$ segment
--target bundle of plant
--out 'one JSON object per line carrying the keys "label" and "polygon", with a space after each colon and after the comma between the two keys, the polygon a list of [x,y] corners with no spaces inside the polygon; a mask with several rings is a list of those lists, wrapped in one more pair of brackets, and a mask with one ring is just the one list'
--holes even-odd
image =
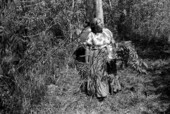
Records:
{"label": "bundle of plant", "polygon": [[[115,85],[112,86],[110,85],[112,81],[116,75],[117,70],[116,67],[116,61],[112,60],[111,61],[108,57],[109,52],[108,54],[107,48],[97,49],[94,50],[94,49],[89,50],[89,53],[82,53],[80,52],[85,51],[84,47],[79,48],[79,50],[77,55],[84,58],[88,56],[88,61],[85,62],[76,60],[76,66],[78,71],[82,78],[81,79],[83,83],[82,82],[81,90],[87,94],[88,95],[92,96],[96,96],[99,98],[106,98],[110,91],[110,86],[111,88],[115,88],[117,86]],[[79,57],[75,57],[75,59],[79,59]],[[117,81],[119,80],[114,80]]]}
{"label": "bundle of plant", "polygon": [[121,61],[122,62],[121,67],[125,67],[129,66],[134,69],[138,71],[140,73],[145,73],[146,75],[147,71],[148,65],[146,64],[144,60],[139,57],[135,48],[131,42],[132,41],[125,41],[123,42],[117,43],[117,59]]}

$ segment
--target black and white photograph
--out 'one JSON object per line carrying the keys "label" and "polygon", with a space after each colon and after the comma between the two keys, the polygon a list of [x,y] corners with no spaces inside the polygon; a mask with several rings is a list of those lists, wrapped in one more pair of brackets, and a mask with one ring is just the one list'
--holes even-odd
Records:
{"label": "black and white photograph", "polygon": [[0,0],[0,114],[170,114],[170,0]]}

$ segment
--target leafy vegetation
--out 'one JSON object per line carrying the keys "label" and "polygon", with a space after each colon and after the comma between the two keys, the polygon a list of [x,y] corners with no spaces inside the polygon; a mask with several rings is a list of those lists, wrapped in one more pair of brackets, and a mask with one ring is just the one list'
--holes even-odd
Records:
{"label": "leafy vegetation", "polygon": [[[170,80],[169,73],[170,75],[169,44],[169,32],[170,28],[169,23],[169,0],[118,0],[103,0],[105,26],[109,28],[113,33],[117,41],[122,34],[125,40],[131,40],[135,46],[136,52],[148,65],[147,74],[140,74],[129,67],[123,69],[119,69],[118,73],[123,90],[113,95],[110,95],[105,101],[100,102],[95,98],[86,95],[79,90],[82,83],[80,74],[76,68],[74,58],[72,56],[78,45],[79,41],[76,33],[78,28],[82,29],[86,19],[86,7],[83,0],[74,0],[70,1],[64,0],[16,0],[12,1],[6,0],[1,0],[0,3],[0,84],[0,113],[5,114],[30,114],[28,113],[43,114],[64,113],[69,114],[73,113],[92,114],[104,113],[113,114],[159,114],[163,113],[168,114],[170,111],[170,95],[169,84]],[[117,27],[119,23],[121,12],[123,9],[127,9],[127,15],[121,24],[123,27],[123,32],[119,33]],[[87,72],[81,72],[83,73],[87,75]]]}

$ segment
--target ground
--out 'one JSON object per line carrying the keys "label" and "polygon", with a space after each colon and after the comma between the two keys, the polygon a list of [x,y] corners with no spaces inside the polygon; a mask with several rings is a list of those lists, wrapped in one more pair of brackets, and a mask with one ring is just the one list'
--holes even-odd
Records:
{"label": "ground", "polygon": [[118,71],[118,75],[120,75],[120,80],[122,87],[121,91],[112,95],[111,95],[102,102],[100,102],[95,98],[88,96],[81,92],[79,88],[81,84],[80,77],[77,70],[75,68],[71,68],[63,69],[55,83],[56,84],[49,84],[47,90],[45,97],[39,105],[32,109],[32,112],[39,114],[169,114],[170,112],[170,59],[159,59],[155,60],[149,59],[145,59],[149,66],[148,73],[146,74],[140,74],[133,70],[129,68],[124,69]]}

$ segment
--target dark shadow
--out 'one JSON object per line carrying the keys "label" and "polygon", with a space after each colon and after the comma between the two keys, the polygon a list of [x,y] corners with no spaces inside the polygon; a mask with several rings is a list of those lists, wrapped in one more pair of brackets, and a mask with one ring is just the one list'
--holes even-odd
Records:
{"label": "dark shadow", "polygon": [[[153,76],[154,77],[152,81],[153,86],[156,88],[158,88],[153,92],[157,95],[159,95],[160,93],[161,97],[160,95],[159,99],[161,103],[162,104],[170,104],[170,67],[170,63],[166,65],[164,65],[164,66],[157,69],[158,72],[159,70],[159,73],[155,73],[154,72],[157,72],[155,71],[157,70],[153,71]],[[170,112],[170,105],[169,105],[168,110],[167,108],[165,112],[162,112],[158,111],[158,113],[162,114],[166,113],[164,114],[169,114]]]}
{"label": "dark shadow", "polygon": [[78,47],[74,53],[73,52],[74,59],[78,61],[78,62],[82,62],[85,63],[85,51],[86,51],[84,47]]}
{"label": "dark shadow", "polygon": [[111,61],[106,63],[107,65],[107,72],[108,74],[112,74],[117,75],[117,66],[116,62],[118,61],[114,60],[111,60]]}

